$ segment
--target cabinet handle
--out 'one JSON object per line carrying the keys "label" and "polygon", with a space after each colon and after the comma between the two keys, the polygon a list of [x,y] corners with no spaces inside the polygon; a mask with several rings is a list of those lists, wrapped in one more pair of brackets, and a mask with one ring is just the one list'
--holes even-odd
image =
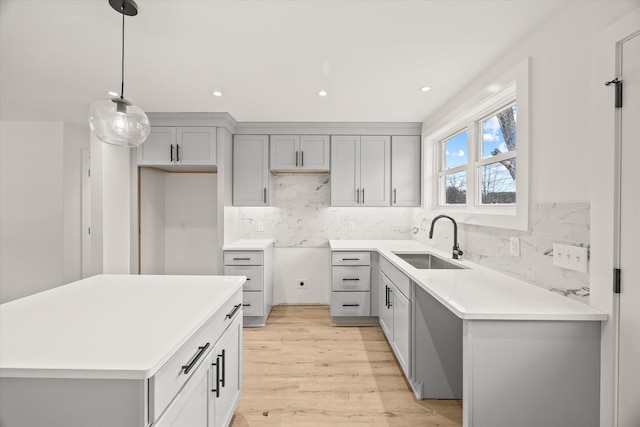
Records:
{"label": "cabinet handle", "polygon": [[301,151],[301,167],[304,167],[304,153],[305,152]]}
{"label": "cabinet handle", "polygon": [[235,314],[242,306],[242,304],[237,304],[239,305],[235,305],[232,311],[226,315],[225,319],[231,319]]}
{"label": "cabinet handle", "polygon": [[173,144],[171,144],[170,147],[170,161],[173,162],[173,153],[174,147],[173,149]]}
{"label": "cabinet handle", "polygon": [[246,257],[238,258],[234,257],[233,260],[236,261],[243,260],[243,261],[247,260],[251,260],[251,258],[250,257]]}
{"label": "cabinet handle", "polygon": [[263,201],[266,205],[267,201],[267,189],[265,188],[263,188]]}
{"label": "cabinet handle", "polygon": [[343,307],[358,307],[361,305],[357,304],[342,304]]}
{"label": "cabinet handle", "polygon": [[179,151],[180,149],[179,144],[176,144],[176,161],[179,162],[180,162],[180,151]]}
{"label": "cabinet handle", "polygon": [[359,204],[360,204],[360,189],[356,189],[356,203]]}
{"label": "cabinet handle", "polygon": [[247,276],[246,281],[250,281],[251,279],[252,278],[248,277]]}
{"label": "cabinet handle", "polygon": [[346,281],[358,281],[361,279],[357,278],[344,278],[341,280]]}
{"label": "cabinet handle", "polygon": [[299,151],[296,151],[295,154],[295,166],[298,167],[298,155]]}
{"label": "cabinet handle", "polygon": [[388,286],[385,285],[385,307],[388,307]]}
{"label": "cabinet handle", "polygon": [[362,192],[362,203],[364,206],[365,202],[365,190],[363,187]]}
{"label": "cabinet handle", "polygon": [[249,307],[252,305],[248,303],[245,304],[243,304],[243,307]]}
{"label": "cabinet handle", "polygon": [[216,367],[216,377],[215,381],[216,387],[210,391],[217,393],[215,394],[217,399],[220,395],[220,388],[219,384],[220,380],[220,374],[219,357],[216,357],[216,362],[211,365]]}
{"label": "cabinet handle", "polygon": [[194,357],[187,365],[183,365],[182,367],[183,371],[184,374],[188,374],[192,369],[200,358],[205,352],[208,347],[209,347],[210,343],[206,343],[206,345],[198,347],[198,352]]}
{"label": "cabinet handle", "polygon": [[361,259],[357,258],[342,258],[343,261],[358,261]]}
{"label": "cabinet handle", "polygon": [[393,192],[393,204],[396,204],[397,202],[397,189],[394,189]]}
{"label": "cabinet handle", "polygon": [[392,293],[392,289],[389,287],[388,286],[387,295],[387,308],[390,309],[391,309],[392,305],[390,295]]}
{"label": "cabinet handle", "polygon": [[225,355],[225,351],[224,348],[219,356],[221,357],[222,369],[221,378],[220,383],[222,387],[225,387],[225,376],[226,366]]}

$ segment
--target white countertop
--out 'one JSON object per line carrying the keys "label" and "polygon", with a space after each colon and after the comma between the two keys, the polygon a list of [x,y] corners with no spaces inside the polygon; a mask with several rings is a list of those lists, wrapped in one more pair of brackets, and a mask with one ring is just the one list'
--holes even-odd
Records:
{"label": "white countertop", "polygon": [[[535,320],[598,321],[607,320],[607,314],[582,303],[578,302],[509,276],[464,260],[458,261],[451,259],[451,255],[412,240],[329,240],[330,249],[336,251],[375,251],[401,270],[421,288],[430,294],[460,318],[468,320]],[[467,268],[451,270],[432,270],[415,268],[397,256],[392,252],[428,252],[454,263],[458,263]]]}
{"label": "white countertop", "polygon": [[223,250],[264,250],[273,245],[274,243],[274,239],[242,239],[234,242],[223,247]]}
{"label": "white countertop", "polygon": [[99,275],[0,305],[0,377],[96,378],[149,379],[223,304],[233,293],[242,287],[246,277],[236,276],[172,276],[132,275]]}

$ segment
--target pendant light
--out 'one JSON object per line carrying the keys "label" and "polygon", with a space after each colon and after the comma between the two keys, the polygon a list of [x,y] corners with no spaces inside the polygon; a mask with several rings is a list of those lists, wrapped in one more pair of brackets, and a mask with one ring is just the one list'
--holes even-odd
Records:
{"label": "pendant light", "polygon": [[142,110],[124,98],[124,16],[136,16],[138,12],[136,3],[132,0],[108,0],[113,9],[122,14],[122,73],[120,97],[109,98],[94,103],[89,110],[89,125],[91,129],[101,141],[109,144],[126,147],[135,147],[143,143],[148,137],[150,133],[150,123],[148,118]]}

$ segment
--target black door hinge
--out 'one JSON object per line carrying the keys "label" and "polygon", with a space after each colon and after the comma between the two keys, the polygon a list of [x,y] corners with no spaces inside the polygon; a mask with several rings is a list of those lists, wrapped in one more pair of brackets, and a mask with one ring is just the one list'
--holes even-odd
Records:
{"label": "black door hinge", "polygon": [[619,268],[614,268],[613,281],[613,292],[619,294],[621,291],[621,269]]}
{"label": "black door hinge", "polygon": [[622,84],[623,82],[616,77],[616,78],[610,81],[606,82],[605,83],[606,86],[613,84],[615,85],[615,108],[622,108]]}

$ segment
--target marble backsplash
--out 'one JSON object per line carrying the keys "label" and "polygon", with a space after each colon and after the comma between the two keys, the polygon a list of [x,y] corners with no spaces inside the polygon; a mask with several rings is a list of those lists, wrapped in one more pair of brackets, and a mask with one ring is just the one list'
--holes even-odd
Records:
{"label": "marble backsplash", "polygon": [[[565,269],[553,265],[553,243],[559,243],[590,248],[590,202],[569,202],[567,203],[530,203],[529,208],[529,230],[523,231],[464,224],[458,225],[458,239],[465,259],[550,290],[556,288],[556,292],[585,303],[589,303],[589,274]],[[452,227],[448,221],[439,221],[435,227],[433,240],[427,237],[432,217],[424,217],[424,211],[417,209],[414,211],[413,224],[419,226],[420,230],[412,235],[415,240],[448,252],[452,250]],[[519,237],[521,256],[517,257],[510,255],[510,237]]]}
{"label": "marble backsplash", "polygon": [[[384,208],[330,207],[330,175],[322,174],[277,174],[271,176],[271,207],[233,207],[239,219],[240,235],[244,238],[274,238],[276,247],[327,247],[329,239],[411,239],[410,231],[413,208]],[[261,223],[264,231],[259,231]],[[349,229],[350,222],[354,229]]]}
{"label": "marble backsplash", "polygon": [[[452,227],[447,221],[440,221],[436,227],[433,240],[428,239],[428,231],[432,217],[426,217],[423,208],[392,208],[330,207],[330,175],[320,174],[277,174],[271,176],[271,207],[230,207],[225,215],[233,215],[238,238],[274,238],[276,247],[294,248],[299,247],[313,248],[327,247],[329,239],[415,239],[427,245],[449,252],[452,246]],[[525,231],[463,224],[459,224],[458,237],[465,259],[547,289],[559,289],[558,293],[586,303],[589,301],[589,274],[569,270],[553,266],[553,242],[586,247],[590,247],[590,204],[586,202],[569,202],[565,203],[531,203],[529,207],[529,229]],[[520,237],[521,257],[510,256],[509,237]],[[419,230],[412,234],[413,226],[418,226]]]}

